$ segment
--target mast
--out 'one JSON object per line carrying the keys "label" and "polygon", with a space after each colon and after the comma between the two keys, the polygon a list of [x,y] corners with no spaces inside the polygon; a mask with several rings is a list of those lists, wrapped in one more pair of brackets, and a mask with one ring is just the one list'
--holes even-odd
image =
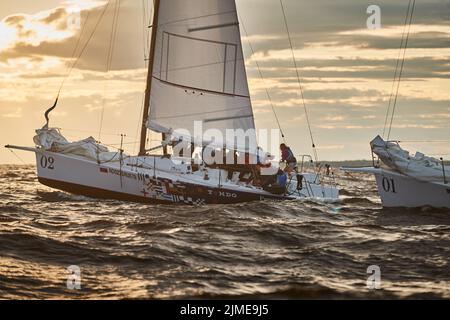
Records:
{"label": "mast", "polygon": [[152,81],[153,75],[154,59],[155,55],[156,41],[158,29],[158,20],[159,14],[160,0],[154,0],[153,20],[152,27],[151,43],[149,60],[149,64],[147,78],[147,85],[145,93],[144,108],[143,113],[141,133],[140,147],[139,156],[142,156],[146,154],[147,125],[146,124],[148,119],[149,113],[150,102]]}

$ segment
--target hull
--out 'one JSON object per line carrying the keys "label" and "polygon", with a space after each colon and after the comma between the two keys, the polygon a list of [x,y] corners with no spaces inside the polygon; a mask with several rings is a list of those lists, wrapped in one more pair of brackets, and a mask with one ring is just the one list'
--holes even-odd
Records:
{"label": "hull", "polygon": [[378,191],[384,208],[391,208],[404,207],[409,208],[428,207],[441,208],[450,208],[450,184],[446,184],[437,182],[431,182],[421,181],[411,177],[395,172],[388,170],[373,168],[365,168],[361,169],[343,169],[346,171],[360,172],[367,173],[371,173],[375,175]]}
{"label": "hull", "polygon": [[[274,200],[291,200],[306,197],[300,194],[296,196],[282,195],[274,195],[261,189],[235,185],[220,182],[220,174],[227,175],[219,172],[219,180],[212,178],[207,181],[198,173],[189,172],[191,166],[184,164],[174,164],[171,160],[151,157],[129,158],[122,163],[106,163],[100,164],[80,157],[42,151],[36,152],[37,170],[39,182],[49,187],[75,194],[94,198],[157,204],[185,204],[190,205],[242,203],[269,199]],[[317,193],[317,198],[321,195],[337,196],[338,192],[310,185],[307,193]],[[154,164],[153,169],[148,165]]]}

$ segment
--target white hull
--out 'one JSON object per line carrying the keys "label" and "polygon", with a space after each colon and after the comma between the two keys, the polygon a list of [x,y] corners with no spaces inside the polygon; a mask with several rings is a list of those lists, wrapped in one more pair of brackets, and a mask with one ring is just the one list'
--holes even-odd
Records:
{"label": "white hull", "polygon": [[378,190],[383,206],[389,208],[402,207],[411,208],[426,207],[426,206],[438,208],[450,208],[450,184],[446,184],[437,182],[428,182],[419,180],[396,172],[379,168],[344,168],[345,171],[354,172],[358,172],[374,174],[376,179]]}
{"label": "white hull", "polygon": [[111,199],[140,202],[161,203],[201,204],[220,203],[237,203],[262,200],[266,199],[287,200],[310,198],[316,198],[337,200],[339,191],[334,187],[314,183],[315,175],[309,174],[304,175],[303,190],[297,190],[297,180],[291,181],[286,195],[276,195],[259,188],[244,185],[240,185],[226,179],[227,171],[216,169],[208,169],[209,180],[205,180],[205,175],[203,171],[192,172],[191,165],[154,156],[140,157],[131,157],[124,160],[121,166],[119,162],[104,163],[100,164],[82,157],[49,152],[37,149],[36,154],[38,179],[41,183],[51,187],[72,193],[96,198]]}

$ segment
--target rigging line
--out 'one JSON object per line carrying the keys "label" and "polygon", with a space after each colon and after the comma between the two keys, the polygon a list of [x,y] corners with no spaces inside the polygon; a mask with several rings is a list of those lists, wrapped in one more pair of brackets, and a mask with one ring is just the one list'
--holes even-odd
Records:
{"label": "rigging line", "polygon": [[294,48],[287,20],[287,18],[283,2],[283,0],[280,0],[280,3],[283,15],[285,26],[287,33],[290,47],[295,68],[296,72],[297,80],[305,113],[305,116],[307,123],[313,149],[314,155],[316,162],[318,161],[318,155],[312,131],[311,124],[309,117],[309,115],[304,96],[304,92],[298,67],[295,55]]}
{"label": "rigging line", "polygon": [[147,22],[146,26],[148,31],[147,40],[147,47],[149,50],[150,52],[151,38],[151,31],[150,31],[153,27],[153,18],[155,7],[155,1],[157,0],[150,0],[151,4],[147,3]]}
{"label": "rigging line", "polygon": [[450,140],[398,140],[399,143],[446,143],[450,142]]}
{"label": "rigging line", "polygon": [[148,30],[147,17],[147,9],[146,0],[142,0],[143,14],[143,31],[142,36],[143,34],[143,41],[144,61],[146,68],[147,66],[147,49],[148,39],[148,35],[147,28]]}
{"label": "rigging line", "polygon": [[407,27],[410,10],[412,2],[412,0],[409,0],[407,11],[405,18],[404,26],[399,50],[395,69],[394,78],[392,84],[391,90],[388,107],[386,114],[384,127],[383,132],[383,138],[385,138],[386,131],[390,113],[391,113],[392,101],[394,95],[395,85],[397,81],[398,69],[399,69],[401,56],[403,49]]}
{"label": "rigging line", "polygon": [[[263,75],[259,64],[257,60],[255,58],[255,63],[257,67],[260,77],[263,82],[264,88],[270,104],[277,123],[279,129],[284,142],[286,143],[286,140],[285,135],[283,130],[277,113],[271,96],[269,92],[267,84],[265,79]],[[239,19],[242,26],[242,29],[246,35],[247,41],[253,56],[255,56],[255,52],[251,43],[249,39],[249,36],[243,21],[241,17],[239,15]]]}
{"label": "rigging line", "polygon": [[390,125],[387,139],[389,140],[390,138],[392,127],[393,121],[395,114],[397,103],[400,85],[405,63],[406,53],[410,36],[410,32],[414,14],[416,0],[413,0],[412,2],[411,15],[410,13],[409,24],[405,42],[405,48],[403,54],[402,62],[398,79],[397,89],[393,106],[391,119],[390,121]]}
{"label": "rigging line", "polygon": [[[147,69],[150,62],[148,60],[149,53],[146,52],[150,49],[149,41],[149,36],[148,31],[150,23],[149,20],[150,9],[148,5],[148,0],[142,0],[143,16],[142,26],[143,46],[144,65]],[[139,113],[138,123],[141,124],[142,122],[141,118],[142,118],[145,101],[145,91],[142,98],[141,109]],[[138,124],[136,127],[135,142],[138,138],[140,126]],[[133,149],[133,155],[136,151],[136,144]],[[139,140],[138,142],[137,144],[139,144]]]}
{"label": "rigging line", "polygon": [[[85,28],[87,25],[89,20],[90,14],[90,13],[88,10],[86,20],[82,27],[75,46],[72,53],[72,54],[71,58],[72,64],[75,57],[77,51],[80,45],[83,34],[84,34]],[[70,75],[72,71],[73,67],[74,66],[70,66],[67,71],[68,71],[60,85],[58,92],[58,97],[67,79]]]}
{"label": "rigging line", "polygon": [[[148,69],[150,66],[150,62],[152,65],[155,61],[150,61],[150,57],[152,56],[151,47],[151,43],[153,39],[153,26],[155,15],[156,0],[153,0],[151,9],[148,1],[143,2],[144,8],[147,8],[147,16],[144,12],[144,16],[143,27],[144,27],[143,34],[143,38],[144,42],[143,46],[144,54],[144,66]],[[139,121],[137,128],[139,133],[139,127],[142,130],[143,125],[146,127],[146,124],[143,124],[144,118],[144,112],[145,104],[146,92],[144,92],[143,97],[140,114]],[[143,147],[145,150],[150,141],[150,135],[153,133],[146,128],[145,134],[146,139]],[[150,108],[150,105],[147,107]],[[147,112],[150,113],[150,111]]]}
{"label": "rigging line", "polygon": [[150,14],[151,10],[148,3],[148,0],[142,0],[143,16],[143,22],[142,20],[143,26],[143,34],[142,32],[143,40],[143,46],[145,63],[147,64],[148,57],[149,55],[150,46],[150,42],[151,38],[148,30],[151,28]]}
{"label": "rigging line", "polygon": [[[77,132],[84,133],[88,133],[93,134],[91,133],[96,133],[95,131],[83,130],[74,129],[58,128],[59,129],[62,131]],[[103,135],[116,136],[120,136],[120,134],[108,133],[103,133]]]}
{"label": "rigging line", "polygon": [[[58,103],[59,97],[66,81],[70,76],[73,70],[78,63],[82,55],[86,49],[97,29],[99,24],[103,17],[108,7],[110,2],[109,1],[111,0],[108,0],[108,1],[103,10],[100,17],[97,22],[93,30],[84,46],[83,46],[81,51],[72,64],[64,78],[60,86],[54,105],[45,112],[46,125],[43,127],[48,127],[49,125],[49,114],[56,108]],[[83,30],[86,25],[90,16],[88,11],[88,15],[85,23],[83,26]],[[84,33],[82,29],[82,31],[80,34],[79,41],[81,41],[82,34]],[[76,50],[79,45],[79,43],[78,43],[74,51],[75,52],[77,51]]]}
{"label": "rigging line", "polygon": [[[69,67],[68,66],[67,72],[64,76],[63,79],[60,84],[57,94],[56,99],[53,106],[46,110],[45,114],[44,114],[46,121],[46,125],[44,126],[48,128],[50,119],[49,120],[49,115],[57,106],[60,95],[66,81],[70,76],[71,73],[73,69],[73,65]],[[74,60],[77,51],[81,42],[82,37],[84,33],[85,28],[88,23],[90,15],[90,13],[88,10],[87,14],[86,21],[81,28],[81,31],[76,42],[76,44],[73,50],[71,58],[71,61]]]}
{"label": "rigging line", "polygon": [[236,10],[229,10],[231,11],[227,11],[214,13],[198,16],[185,18],[177,20],[170,21],[163,23],[159,24],[159,26],[163,26],[167,25],[172,24],[194,20],[211,17],[215,16],[219,16],[234,13],[236,13]]}
{"label": "rigging line", "polygon": [[25,165],[28,165],[18,154],[13,151],[15,150],[9,149],[8,149],[15,157]]}
{"label": "rigging line", "polygon": [[[119,143],[108,143],[102,142],[102,144],[109,147],[116,148],[116,147],[122,145]],[[135,141],[131,142],[125,142],[121,144],[123,145],[133,145],[137,143],[139,143],[139,141]]]}
{"label": "rigging line", "polygon": [[117,38],[117,33],[119,21],[121,2],[121,0],[116,0],[115,3],[114,13],[112,25],[112,32],[110,40],[110,45],[108,55],[108,62],[107,71],[110,71],[112,63],[112,59],[114,54],[116,40]]}
{"label": "rigging line", "polygon": [[[145,99],[145,92],[142,97],[141,110],[139,114],[138,123],[142,123],[143,107],[144,109]],[[134,155],[136,151],[136,144],[137,146],[140,142],[139,140],[138,142],[139,130],[139,126],[136,126],[135,141],[137,141],[137,142],[134,147],[133,152]]]}
{"label": "rigging line", "polygon": [[[66,78],[68,78],[71,74],[73,70],[77,65],[81,57],[87,48],[94,35],[98,28],[100,23],[101,22],[110,3],[110,0],[108,0],[107,4],[104,7],[101,13],[100,14],[99,18],[94,27],[94,28],[88,38],[88,39],[82,48],[82,49],[78,55],[77,55],[75,60],[72,65]],[[63,86],[62,84],[61,88],[61,90]],[[87,22],[88,21],[86,21],[85,26]]]}
{"label": "rigging line", "polygon": [[[119,17],[120,10],[121,0],[115,0],[112,23],[110,38],[109,46],[108,50],[106,66],[106,74],[108,74],[111,68],[113,56],[114,54],[115,44],[117,37],[117,33]],[[101,140],[101,136],[103,127],[104,116],[106,100],[106,93],[109,79],[107,79],[104,84],[103,93],[102,109],[100,119],[100,123],[98,136],[98,140]]]}

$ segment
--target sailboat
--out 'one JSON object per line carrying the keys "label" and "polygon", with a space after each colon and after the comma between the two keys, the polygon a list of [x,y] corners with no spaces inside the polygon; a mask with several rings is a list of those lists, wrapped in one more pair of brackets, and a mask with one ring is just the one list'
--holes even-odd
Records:
{"label": "sailboat", "polygon": [[[427,207],[444,208],[450,208],[450,166],[446,165],[443,158],[437,159],[418,152],[414,155],[401,147],[399,141],[390,140],[390,136],[405,58],[415,5],[415,0],[410,0],[406,16],[404,33],[402,39],[399,58],[396,69],[392,89],[396,88],[396,94],[392,91],[388,111],[386,115],[385,130],[388,122],[389,114],[392,113],[390,122],[391,126],[388,131],[386,140],[379,135],[370,142],[373,161],[373,167],[361,168],[343,168],[344,171],[374,174],[383,207],[392,208],[402,207],[411,208]],[[403,60],[399,59],[403,49]],[[392,112],[390,106],[393,100]],[[378,157],[378,161],[374,160]]]}
{"label": "sailboat", "polygon": [[450,208],[450,167],[446,165],[443,159],[438,159],[424,155],[423,153],[418,152],[413,156],[406,150],[402,149],[398,141],[386,141],[378,135],[370,144],[372,152],[377,155],[380,161],[373,163],[373,167],[359,168],[342,168],[348,172],[355,172],[371,174],[375,176],[379,194],[384,208],[418,208],[423,207],[446,208]]}
{"label": "sailboat", "polygon": [[[338,191],[334,183],[324,183],[324,175],[317,171],[291,173],[284,188],[277,188],[274,180],[281,170],[273,162],[273,157],[257,146],[254,116],[249,92],[235,0],[200,0],[194,1],[176,0],[154,0],[154,6],[150,53],[139,154],[135,156],[126,155],[121,147],[118,152],[112,152],[92,138],[70,143],[58,129],[49,127],[49,115],[56,105],[46,112],[47,123],[34,137],[35,147],[6,146],[15,149],[34,152],[36,156],[38,181],[46,186],[71,193],[95,198],[150,203],[174,203],[192,205],[238,203],[268,199],[279,200],[290,200],[310,198],[338,199]],[[216,158],[244,159],[239,163],[227,164],[206,162],[204,158],[193,159],[194,148],[200,148]],[[147,135],[149,130],[161,135],[161,145],[147,150]],[[230,129],[247,133],[243,142],[235,137],[228,138],[227,134]],[[223,139],[205,139],[203,133],[207,130],[215,130]],[[187,148],[180,154],[169,154],[169,147],[175,149],[179,144]],[[162,154],[150,154],[158,149],[162,150]],[[263,169],[271,173],[267,175],[261,174]],[[203,130],[198,134],[198,126]]]}

